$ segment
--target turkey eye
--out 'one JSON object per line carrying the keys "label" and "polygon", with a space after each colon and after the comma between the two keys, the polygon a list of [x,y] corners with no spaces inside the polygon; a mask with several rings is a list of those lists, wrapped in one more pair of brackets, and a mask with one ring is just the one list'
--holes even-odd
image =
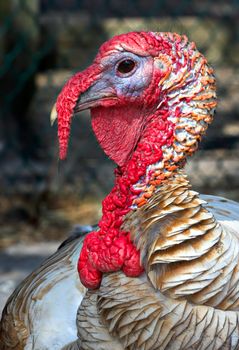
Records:
{"label": "turkey eye", "polygon": [[134,68],[136,64],[133,60],[127,59],[125,60],[120,62],[117,68],[117,71],[122,74],[126,74],[132,71]]}

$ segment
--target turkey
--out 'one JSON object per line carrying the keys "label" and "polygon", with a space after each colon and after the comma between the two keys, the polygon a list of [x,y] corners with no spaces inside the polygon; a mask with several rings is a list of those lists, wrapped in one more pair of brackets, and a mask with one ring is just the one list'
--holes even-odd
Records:
{"label": "turkey", "polygon": [[133,32],[113,37],[101,46],[95,59],[90,67],[72,77],[64,86],[57,100],[52,116],[53,120],[57,118],[60,155],[61,160],[66,158],[72,115],[90,108],[93,130],[103,150],[117,165],[115,172],[115,185],[102,204],[102,217],[96,229],[83,236],[70,239],[54,255],[49,258],[20,285],[9,299],[4,309],[0,328],[1,350],[43,350],[48,349],[81,350],[116,350],[239,349],[239,204],[223,198],[211,196],[202,196],[192,190],[184,170],[185,160],[197,150],[199,141],[212,120],[216,104],[215,80],[212,71],[204,57],[186,37],[174,33]]}

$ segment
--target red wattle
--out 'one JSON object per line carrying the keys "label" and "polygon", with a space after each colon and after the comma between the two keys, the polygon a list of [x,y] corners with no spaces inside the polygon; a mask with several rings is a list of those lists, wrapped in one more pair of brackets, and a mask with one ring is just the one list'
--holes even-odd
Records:
{"label": "red wattle", "polygon": [[119,108],[118,105],[110,107],[110,112],[108,107],[99,107],[91,109],[92,127],[99,143],[104,151],[117,165],[122,166],[130,156],[130,154],[135,147],[140,136],[142,126],[144,117],[143,113],[139,113],[138,106],[130,105],[121,105]]}
{"label": "red wattle", "polygon": [[110,194],[104,200],[102,204],[102,218],[99,223],[99,231],[88,234],[83,244],[78,264],[79,275],[82,283],[88,288],[99,288],[103,272],[113,272],[121,270],[128,276],[133,277],[138,276],[143,272],[143,268],[140,263],[140,253],[130,240],[130,233],[122,230],[121,227],[125,216],[131,209],[134,200],[137,196],[136,192],[133,187],[145,174],[148,166],[162,159],[162,146],[172,144],[173,140],[173,130],[174,126],[168,119],[168,111],[156,111],[154,116],[147,122],[147,126],[143,133],[131,158],[123,167],[117,168],[115,185]]}

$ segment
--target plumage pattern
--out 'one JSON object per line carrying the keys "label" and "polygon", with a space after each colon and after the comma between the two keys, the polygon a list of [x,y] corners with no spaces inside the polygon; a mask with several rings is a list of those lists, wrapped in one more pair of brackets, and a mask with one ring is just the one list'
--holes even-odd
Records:
{"label": "plumage pattern", "polygon": [[[62,326],[59,330],[65,338],[63,350],[94,349],[105,350],[140,349],[172,349],[212,349],[239,349],[239,337],[238,332],[239,318],[237,302],[239,293],[239,285],[234,277],[230,277],[231,293],[226,292],[227,297],[216,309],[206,302],[204,306],[196,304],[204,304],[201,299],[199,303],[191,300],[190,296],[179,297],[174,295],[170,295],[159,289],[155,289],[149,282],[146,275],[136,278],[128,278],[119,272],[105,275],[100,290],[87,292],[81,304],[75,305],[74,312],[77,323],[73,341],[67,340],[67,332],[62,331]],[[73,272],[68,276],[76,282],[78,279],[75,266],[77,255],[82,244],[81,239],[76,238],[46,261],[42,266],[26,279],[9,300],[4,312],[3,320],[1,324],[0,338],[4,345],[0,342],[0,350],[22,350],[30,332],[33,344],[39,338],[39,330],[31,315],[31,312],[24,313],[23,305],[30,310],[36,309],[37,295],[43,297],[42,302],[50,290],[49,282],[53,288],[60,280],[64,281],[69,272]],[[233,229],[236,236],[239,229],[239,204],[222,198],[211,196],[200,196],[199,200],[207,202],[202,206],[209,209],[217,221],[224,229],[226,233]],[[62,349],[58,346],[54,347],[51,339],[55,336],[51,330],[50,334],[40,330],[40,338],[43,342],[46,338],[48,346],[35,348],[30,346],[26,349]],[[48,305],[54,314],[55,309],[54,302],[64,294],[57,287],[55,296]],[[63,310],[70,306],[62,297],[61,315],[65,315]],[[46,317],[44,321],[47,327],[52,328],[52,323]],[[18,319],[22,320],[22,327],[19,333]],[[80,287],[79,298],[84,295]],[[33,289],[37,280],[37,291]],[[177,277],[178,271],[170,276]],[[27,337],[20,337],[23,333]],[[68,265],[69,261],[73,265]],[[62,267],[64,272],[62,276]]]}
{"label": "plumage pattern", "polygon": [[[3,312],[3,319],[0,325],[0,350],[41,349],[49,349],[54,350],[59,349],[65,344],[76,338],[77,334],[77,330],[75,324],[76,311],[85,293],[85,289],[79,281],[77,270],[77,261],[82,244],[83,238],[78,238],[74,241],[69,243],[50,257],[21,283],[11,296]],[[62,330],[65,329],[66,333]]]}
{"label": "plumage pattern", "polygon": [[[216,218],[209,210],[207,203],[199,197],[197,193],[191,190],[187,179],[183,174],[179,174],[169,183],[165,183],[151,200],[140,211],[126,218],[125,224],[130,231],[132,239],[140,250],[142,259],[149,278],[154,286],[165,294],[173,298],[184,297],[196,304],[205,304],[223,309],[237,310],[239,295],[234,293],[239,281],[238,268],[239,253],[238,232],[226,224],[217,222]],[[221,305],[222,300],[225,306],[230,304],[229,308]]]}
{"label": "plumage pattern", "polygon": [[150,285],[145,277],[131,279],[123,276],[122,273],[105,276],[99,294],[99,312],[105,322],[109,324],[109,329],[115,336],[121,340],[124,349],[154,350],[165,349],[233,349],[237,349],[239,345],[238,312],[227,311],[223,311],[207,306],[194,304],[182,299],[177,300],[170,298],[164,296],[161,292],[157,291]]}

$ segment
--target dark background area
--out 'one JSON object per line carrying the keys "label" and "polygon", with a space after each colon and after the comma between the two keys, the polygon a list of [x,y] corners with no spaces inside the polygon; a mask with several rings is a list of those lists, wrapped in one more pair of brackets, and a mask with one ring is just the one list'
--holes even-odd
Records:
{"label": "dark background area", "polygon": [[56,126],[51,127],[49,120],[50,111],[63,84],[72,73],[86,67],[95,55],[100,44],[115,34],[135,30],[172,31],[187,35],[205,55],[214,68],[218,83],[218,97],[219,103],[214,122],[202,144],[199,152],[188,162],[188,172],[195,189],[201,192],[226,196],[239,201],[239,81],[239,1],[153,0],[125,1],[113,0],[56,0],[10,0],[0,2],[0,168],[0,248],[19,241],[27,242],[32,241],[62,239],[74,223],[96,223],[101,213],[100,204],[101,200],[113,185],[113,171],[114,165],[103,153],[97,144],[90,127],[90,121],[87,113],[73,121],[72,133],[68,158],[63,162],[58,161]]}

